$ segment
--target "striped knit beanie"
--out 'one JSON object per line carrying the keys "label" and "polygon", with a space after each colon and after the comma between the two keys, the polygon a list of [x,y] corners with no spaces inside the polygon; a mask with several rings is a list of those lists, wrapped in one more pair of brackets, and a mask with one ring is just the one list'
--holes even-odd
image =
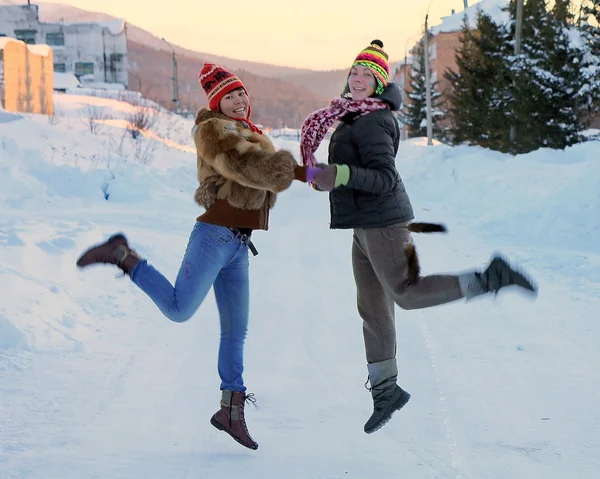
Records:
{"label": "striped knit beanie", "polygon": [[198,77],[199,82],[207,96],[209,109],[214,111],[219,112],[219,103],[224,96],[234,90],[242,87],[248,96],[248,93],[244,85],[238,77],[224,68],[213,63],[205,63],[202,68]]}
{"label": "striped knit beanie", "polygon": [[370,69],[374,75],[377,82],[377,87],[375,93],[379,94],[383,93],[384,89],[387,84],[389,75],[389,68],[388,55],[383,49],[383,42],[377,39],[372,41],[370,45],[360,52],[353,63],[352,67],[359,65]]}

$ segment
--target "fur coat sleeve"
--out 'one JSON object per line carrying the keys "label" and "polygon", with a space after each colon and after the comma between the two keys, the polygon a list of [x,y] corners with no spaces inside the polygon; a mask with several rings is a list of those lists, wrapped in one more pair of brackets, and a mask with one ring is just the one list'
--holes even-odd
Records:
{"label": "fur coat sleeve", "polygon": [[295,178],[295,170],[298,165],[291,153],[284,150],[276,151],[269,139],[262,135],[242,127],[239,123],[232,120],[221,114],[204,109],[199,111],[197,116],[193,134],[198,156],[198,161],[208,165],[226,179],[240,184],[246,187],[278,193],[288,188]]}

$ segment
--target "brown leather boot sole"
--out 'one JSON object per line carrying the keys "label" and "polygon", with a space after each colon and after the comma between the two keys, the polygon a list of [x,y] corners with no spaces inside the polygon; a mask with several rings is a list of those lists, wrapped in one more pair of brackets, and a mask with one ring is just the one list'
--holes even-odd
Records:
{"label": "brown leather boot sole", "polygon": [[82,254],[77,261],[77,266],[82,268],[91,265],[100,263],[103,264],[117,264],[118,259],[114,254],[118,247],[122,246],[127,247],[127,241],[124,235],[120,234],[117,234],[112,236],[105,242],[91,247]]}
{"label": "brown leather boot sole", "polygon": [[258,448],[258,444],[254,445],[250,445],[243,443],[240,439],[235,436],[224,426],[215,419],[216,414],[211,417],[210,423],[217,429],[221,431],[225,432],[229,435],[237,442],[243,446],[252,450],[257,450]]}

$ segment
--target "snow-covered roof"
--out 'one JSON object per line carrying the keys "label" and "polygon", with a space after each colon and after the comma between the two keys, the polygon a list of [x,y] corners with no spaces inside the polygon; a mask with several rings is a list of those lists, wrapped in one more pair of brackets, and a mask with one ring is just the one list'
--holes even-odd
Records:
{"label": "snow-covered roof", "polygon": [[[27,44],[29,51],[37,55],[44,56],[48,56],[51,51],[51,49],[48,45],[42,44],[31,45]],[[6,45],[11,42],[15,42],[25,44],[21,41],[11,37],[0,37],[0,50],[5,48]]]}
{"label": "snow-covered roof", "polygon": [[15,41],[17,40],[7,37],[0,37],[0,49],[3,49],[9,41]]}
{"label": "snow-covered roof", "polygon": [[406,64],[408,65],[412,65],[414,61],[413,55],[409,55],[406,57],[406,61],[403,57],[402,59],[391,64],[390,65],[390,71],[400,67]]}
{"label": "snow-covered roof", "polygon": [[53,72],[54,84],[54,90],[64,90],[82,87],[81,83],[73,73]]}
{"label": "snow-covered roof", "polygon": [[108,29],[111,33],[111,34],[116,35],[120,34],[125,28],[126,23],[125,20],[121,19],[113,19],[115,20],[100,22],[98,23]]}
{"label": "snow-covered roof", "polygon": [[463,10],[458,12],[453,15],[442,17],[442,23],[431,28],[430,29],[431,34],[436,35],[440,33],[461,31],[463,25],[465,14],[468,19],[468,23],[471,28],[476,28],[477,13],[480,10],[490,16],[498,24],[503,24],[508,22],[509,18],[508,12],[501,10],[509,5],[509,0],[483,0]]}
{"label": "snow-covered roof", "polygon": [[97,24],[98,25],[109,30],[112,35],[117,35],[123,32],[125,28],[126,24],[125,20],[121,19],[115,19],[110,21],[96,22],[91,21],[85,22],[49,22],[52,24],[58,24],[66,26],[89,25]]}
{"label": "snow-covered roof", "polygon": [[33,53],[34,53],[41,56],[48,56],[52,51],[51,47],[46,44],[37,44],[33,45],[27,45],[29,50]]}

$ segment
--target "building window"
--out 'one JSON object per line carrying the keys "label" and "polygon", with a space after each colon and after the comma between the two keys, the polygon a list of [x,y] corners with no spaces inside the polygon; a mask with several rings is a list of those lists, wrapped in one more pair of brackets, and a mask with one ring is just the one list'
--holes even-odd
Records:
{"label": "building window", "polygon": [[64,33],[60,32],[56,32],[58,33],[47,33],[46,36],[46,43],[50,46],[64,46]]}
{"label": "building window", "polygon": [[94,63],[88,62],[78,62],[76,63],[75,64],[75,75],[77,76],[81,76],[90,74],[94,75]]}
{"label": "building window", "polygon": [[66,73],[66,64],[64,63],[54,63],[53,68],[54,66],[54,72]]}
{"label": "building window", "polygon": [[431,43],[429,47],[429,54],[430,60],[435,60],[437,56],[437,43]]}
{"label": "building window", "polygon": [[35,44],[35,38],[37,31],[35,30],[14,30],[16,39],[20,40],[27,44]]}

